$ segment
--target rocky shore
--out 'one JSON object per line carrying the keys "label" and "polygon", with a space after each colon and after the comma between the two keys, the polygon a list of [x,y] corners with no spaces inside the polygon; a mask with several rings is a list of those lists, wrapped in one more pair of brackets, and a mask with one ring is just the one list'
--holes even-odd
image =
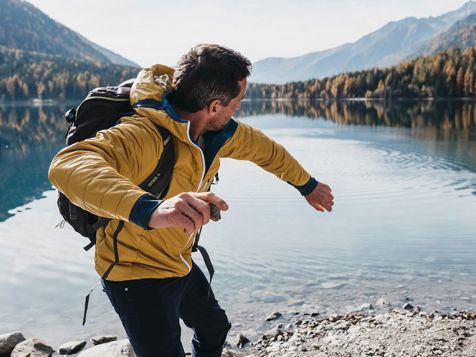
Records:
{"label": "rocky shore", "polygon": [[24,335],[20,332],[14,332],[0,335],[0,357],[47,357],[55,355],[69,355],[85,357],[90,357],[135,356],[128,340],[124,339],[118,341],[116,336],[105,335],[92,337],[89,341],[83,340],[76,340],[65,343],[55,349],[44,341],[36,338],[25,339]]}
{"label": "rocky shore", "polygon": [[372,305],[363,306],[362,311],[343,315],[320,316],[318,312],[310,313],[292,313],[281,316],[277,313],[269,317],[276,323],[271,329],[252,341],[242,334],[237,337],[236,344],[242,347],[242,351],[233,346],[227,346],[223,355],[229,357],[235,356],[260,357],[299,357],[304,356],[327,357],[365,357],[369,356],[394,357],[476,357],[476,312],[456,311],[449,314],[437,312],[423,312],[418,306],[414,307],[408,303],[402,307],[382,312],[381,309],[374,310]]}
{"label": "rocky shore", "polygon": [[[317,312],[292,312],[284,313],[276,312],[265,318],[270,330],[262,333],[239,332],[233,342],[227,342],[223,353],[224,357],[299,357],[304,356],[326,357],[330,356],[343,357],[365,357],[369,356],[396,357],[476,357],[476,312],[455,311],[451,313],[425,312],[418,307],[408,303],[400,308],[385,309],[385,301],[378,301],[379,307],[374,308],[370,303],[361,307],[360,311],[341,315],[322,316]],[[135,356],[128,340],[119,340],[114,336],[97,336],[88,341],[83,340],[69,342],[55,349],[43,341],[34,338],[26,339],[19,331],[0,335],[0,356],[23,357],[45,357],[55,355],[72,355],[82,357],[96,357]]]}

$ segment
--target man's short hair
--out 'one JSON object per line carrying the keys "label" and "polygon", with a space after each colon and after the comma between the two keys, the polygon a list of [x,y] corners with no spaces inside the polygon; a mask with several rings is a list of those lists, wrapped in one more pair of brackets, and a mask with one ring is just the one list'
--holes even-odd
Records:
{"label": "man's short hair", "polygon": [[196,112],[206,107],[214,100],[218,100],[224,105],[228,105],[231,99],[235,98],[240,92],[238,81],[242,80],[250,75],[251,65],[251,61],[239,53],[235,51],[225,47],[213,44],[201,44],[192,48],[188,53],[184,54],[178,62],[174,73],[171,97],[172,102],[178,107],[189,112]]}

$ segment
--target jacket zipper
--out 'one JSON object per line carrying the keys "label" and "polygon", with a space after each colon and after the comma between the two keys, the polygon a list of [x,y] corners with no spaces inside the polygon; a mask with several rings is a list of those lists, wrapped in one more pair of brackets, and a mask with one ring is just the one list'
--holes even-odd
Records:
{"label": "jacket zipper", "polygon": [[[205,160],[203,152],[201,148],[193,142],[190,136],[189,130],[190,128],[190,122],[188,122],[187,125],[187,136],[191,144],[197,148],[199,150],[202,161],[202,171],[201,178],[198,185],[196,192],[200,192],[199,191],[202,185],[205,174]],[[180,253],[180,257],[190,271],[191,271],[191,267],[190,266],[182,255]],[[184,246],[188,246],[190,239],[197,235],[194,233],[192,233],[187,241],[186,245]]]}

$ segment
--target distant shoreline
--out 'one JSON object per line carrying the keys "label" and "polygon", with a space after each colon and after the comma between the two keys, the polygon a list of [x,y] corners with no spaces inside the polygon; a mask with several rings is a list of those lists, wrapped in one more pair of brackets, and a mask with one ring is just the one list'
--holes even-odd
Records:
{"label": "distant shoreline", "polygon": [[49,106],[64,105],[68,105],[77,106],[85,98],[71,99],[61,100],[51,99],[47,99],[41,100],[36,98],[34,99],[25,100],[17,101],[12,101],[8,100],[0,101],[0,106]]}
{"label": "distant shoreline", "polygon": [[476,97],[437,97],[417,98],[413,98],[399,97],[386,99],[384,98],[374,98],[357,97],[353,98],[288,98],[265,98],[261,99],[253,98],[246,98],[242,100],[247,102],[260,101],[291,101],[314,102],[385,102],[390,103],[394,101],[402,102],[409,101],[414,102],[423,101],[438,102],[436,101],[448,102],[453,101],[472,102],[476,102]]}
{"label": "distant shoreline", "polygon": [[[265,98],[261,99],[257,98],[247,98],[243,99],[243,102],[257,102],[261,101],[272,102],[348,102],[367,102],[386,103],[390,104],[393,102],[476,102],[476,97],[439,97],[417,98],[409,98],[401,97],[385,99],[383,98],[373,98],[357,97],[355,98],[326,98],[328,99],[320,98]],[[70,98],[65,100],[32,98],[34,99],[15,101],[8,100],[0,101],[0,106],[50,106],[70,104],[77,105],[85,98]]]}

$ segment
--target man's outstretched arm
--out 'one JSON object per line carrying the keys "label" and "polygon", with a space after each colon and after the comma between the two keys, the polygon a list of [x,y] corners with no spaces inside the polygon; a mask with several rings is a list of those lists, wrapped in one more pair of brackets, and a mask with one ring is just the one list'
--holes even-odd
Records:
{"label": "man's outstretched arm", "polygon": [[333,201],[333,197],[332,192],[329,186],[313,178],[284,147],[267,136],[259,130],[241,122],[239,122],[235,133],[220,151],[220,156],[241,160],[247,160],[253,162],[265,170],[275,175],[282,180],[287,182],[295,187],[305,198],[310,205],[321,212],[328,211],[332,211]]}

